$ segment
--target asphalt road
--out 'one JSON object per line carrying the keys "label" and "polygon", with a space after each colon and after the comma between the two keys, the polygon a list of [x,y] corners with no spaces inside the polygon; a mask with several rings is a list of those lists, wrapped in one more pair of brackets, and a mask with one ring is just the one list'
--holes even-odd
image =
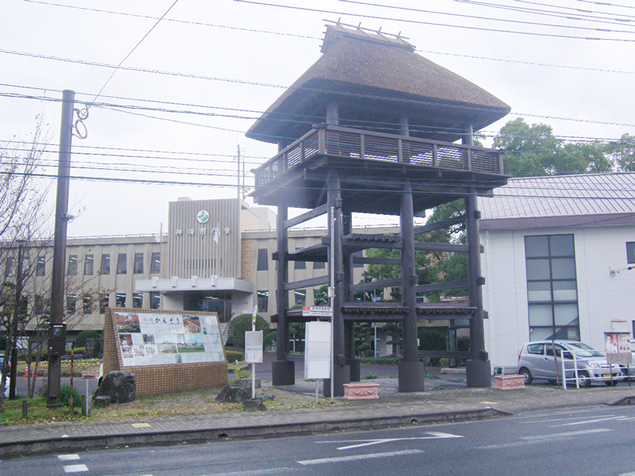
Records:
{"label": "asphalt road", "polygon": [[318,434],[290,438],[208,442],[202,444],[165,447],[116,448],[72,454],[52,454],[6,460],[0,463],[0,473],[15,476],[30,476],[34,474],[61,475],[78,472],[90,475],[151,476],[186,475],[196,476],[267,475],[289,474],[308,475],[400,475],[488,476],[564,474],[571,475],[634,476],[635,469],[635,408],[598,406],[545,412],[533,412],[495,419],[451,424],[418,426],[388,430]]}

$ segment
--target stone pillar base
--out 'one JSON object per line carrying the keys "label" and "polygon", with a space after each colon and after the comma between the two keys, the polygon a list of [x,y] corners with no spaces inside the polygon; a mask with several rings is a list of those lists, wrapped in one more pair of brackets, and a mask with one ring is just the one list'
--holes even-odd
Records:
{"label": "stone pillar base", "polygon": [[295,384],[295,362],[286,360],[282,361],[277,360],[277,361],[272,362],[272,385],[276,386],[279,385],[291,385]]}
{"label": "stone pillar base", "polygon": [[[350,383],[350,368],[348,365],[342,366],[338,366],[336,365],[334,369],[334,396],[339,397],[344,396],[344,384]],[[324,398],[330,398],[331,392],[331,379],[325,379],[323,382],[323,392]]]}
{"label": "stone pillar base", "polygon": [[491,365],[489,360],[480,360],[468,359],[466,363],[466,370],[467,388],[487,388],[491,387],[491,379],[490,375],[491,369]]}
{"label": "stone pillar base", "polygon": [[424,391],[424,381],[425,371],[423,363],[418,361],[414,362],[409,362],[399,361],[398,368],[399,392],[419,392]]}
{"label": "stone pillar base", "polygon": [[350,381],[353,382],[359,382],[361,379],[360,361],[356,359],[347,359],[346,362],[346,366],[347,364],[350,368]]}

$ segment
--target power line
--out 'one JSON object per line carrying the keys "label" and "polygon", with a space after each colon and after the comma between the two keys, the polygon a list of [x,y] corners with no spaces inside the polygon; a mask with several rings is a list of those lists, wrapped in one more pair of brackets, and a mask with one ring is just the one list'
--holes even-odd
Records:
{"label": "power line", "polygon": [[304,7],[263,2],[252,0],[235,0],[233,1],[244,3],[268,7],[306,11],[338,15],[344,15],[383,20],[426,25],[442,27],[491,32],[533,36],[541,37],[582,40],[622,42],[635,42],[635,39],[611,38],[589,37],[584,37],[568,35],[508,30],[463,25],[447,24],[409,19],[384,17],[384,16],[345,12]]}
{"label": "power line", "polygon": [[413,12],[447,16],[464,18],[499,22],[526,25],[557,28],[581,30],[593,31],[597,31],[605,33],[618,33],[635,34],[634,30],[619,30],[605,29],[590,27],[571,25],[559,25],[536,22],[518,20],[512,19],[496,18],[462,14],[450,12],[442,12],[431,10],[427,10],[415,8],[372,3],[358,0],[337,0],[340,2],[375,7],[392,9],[409,12]]}
{"label": "power line", "polygon": [[163,19],[178,2],[180,0],[175,0],[173,3],[156,22],[148,31],[130,51],[121,61],[113,71],[112,73],[100,90],[97,95],[93,100],[93,104],[94,103],[106,87],[113,77],[123,64],[141,44],[159,24]]}

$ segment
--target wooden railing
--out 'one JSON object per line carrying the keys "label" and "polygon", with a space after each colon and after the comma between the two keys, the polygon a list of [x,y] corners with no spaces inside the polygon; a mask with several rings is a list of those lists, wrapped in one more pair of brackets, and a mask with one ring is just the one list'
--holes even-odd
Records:
{"label": "wooden railing", "polygon": [[346,157],[353,160],[360,159],[399,163],[406,163],[414,165],[486,173],[503,174],[502,156],[499,151],[466,145],[421,139],[405,136],[357,130],[324,124],[320,124],[255,170],[256,188],[267,185],[281,175],[317,155],[324,155]]}

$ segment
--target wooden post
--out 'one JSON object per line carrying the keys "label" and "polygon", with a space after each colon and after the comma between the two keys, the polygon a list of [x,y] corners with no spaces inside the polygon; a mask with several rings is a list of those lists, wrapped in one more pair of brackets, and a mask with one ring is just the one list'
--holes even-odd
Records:
{"label": "wooden post", "polygon": [[477,209],[477,197],[475,189],[472,187],[469,194],[465,198],[468,248],[468,289],[470,305],[476,309],[470,321],[470,358],[467,362],[466,371],[467,387],[486,388],[491,387],[491,380],[490,375],[491,367],[485,347],[482,298],[482,278],[480,274],[480,252],[478,223],[479,213]]}
{"label": "wooden post", "polygon": [[418,349],[418,335],[416,305],[416,287],[418,280],[415,267],[415,245],[414,222],[414,211],[412,190],[410,182],[405,181],[401,197],[401,210],[402,266],[402,296],[404,304],[407,310],[402,329],[403,347],[403,358],[399,363],[399,392],[411,392],[424,391],[424,371],[423,364],[419,362]]}
{"label": "wooden post", "polygon": [[277,284],[276,297],[278,318],[276,339],[277,343],[276,354],[276,359],[272,364],[272,385],[291,385],[295,383],[295,366],[293,361],[287,360],[288,330],[287,310],[288,306],[288,293],[285,289],[285,285],[288,280],[288,231],[285,226],[285,222],[288,217],[288,206],[281,204],[278,206],[277,223],[277,248],[278,252],[277,275]]}
{"label": "wooden post", "polygon": [[334,270],[334,280],[329,280],[335,283],[334,296],[332,300],[333,352],[334,359],[332,379],[324,380],[324,394],[331,393],[331,385],[333,386],[332,392],[333,396],[344,396],[344,384],[350,383],[350,367],[346,365],[345,350],[345,336],[342,309],[342,304],[345,300],[346,290],[344,282],[343,235],[343,223],[341,185],[337,172],[331,170],[327,183],[327,203],[329,211],[329,233],[332,237],[334,262],[329,268]]}

